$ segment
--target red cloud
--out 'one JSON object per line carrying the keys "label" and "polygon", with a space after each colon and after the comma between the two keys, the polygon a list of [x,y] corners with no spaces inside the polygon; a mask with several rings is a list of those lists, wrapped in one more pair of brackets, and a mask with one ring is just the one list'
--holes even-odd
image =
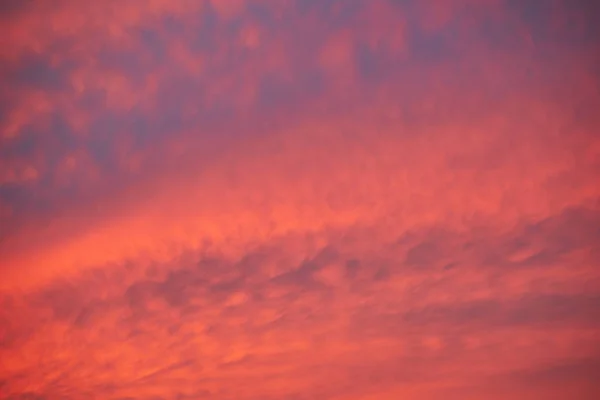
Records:
{"label": "red cloud", "polygon": [[178,1],[29,4],[14,8],[2,23],[0,116],[0,399],[29,398],[61,399],[332,398],[342,399],[531,398],[572,395],[591,399],[598,388],[592,373],[598,367],[598,325],[594,319],[600,293],[597,252],[599,213],[598,73],[593,28],[582,6],[559,1],[538,13],[503,1],[399,2],[383,1],[336,2]]}

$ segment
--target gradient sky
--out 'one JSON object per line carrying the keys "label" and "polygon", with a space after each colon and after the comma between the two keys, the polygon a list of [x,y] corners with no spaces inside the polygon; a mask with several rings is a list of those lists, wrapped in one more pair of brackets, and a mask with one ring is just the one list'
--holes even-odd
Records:
{"label": "gradient sky", "polygon": [[600,3],[593,0],[1,0],[0,7],[0,400],[330,400],[600,399],[600,14]]}

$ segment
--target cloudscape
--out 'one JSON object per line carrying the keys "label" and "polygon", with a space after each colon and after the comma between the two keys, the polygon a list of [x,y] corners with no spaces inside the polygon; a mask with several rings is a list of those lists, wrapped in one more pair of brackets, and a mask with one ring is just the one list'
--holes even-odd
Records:
{"label": "cloudscape", "polygon": [[21,1],[3,0],[0,9],[0,400],[305,400],[600,399],[600,26],[600,7],[592,0],[189,0]]}

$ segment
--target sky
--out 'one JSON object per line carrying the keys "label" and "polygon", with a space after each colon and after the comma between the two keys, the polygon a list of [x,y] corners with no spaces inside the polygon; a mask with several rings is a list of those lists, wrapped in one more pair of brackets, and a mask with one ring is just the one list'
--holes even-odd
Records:
{"label": "sky", "polygon": [[2,0],[0,8],[0,400],[320,400],[597,399],[600,394],[600,55],[600,5],[592,0],[81,0]]}

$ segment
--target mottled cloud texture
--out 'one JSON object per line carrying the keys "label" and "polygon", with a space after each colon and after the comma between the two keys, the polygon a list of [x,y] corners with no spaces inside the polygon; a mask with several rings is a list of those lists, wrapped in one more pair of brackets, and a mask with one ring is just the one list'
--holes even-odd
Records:
{"label": "mottled cloud texture", "polygon": [[600,38],[598,4],[582,0],[106,0],[6,1],[0,4],[0,400],[215,400],[597,399],[600,394]]}

